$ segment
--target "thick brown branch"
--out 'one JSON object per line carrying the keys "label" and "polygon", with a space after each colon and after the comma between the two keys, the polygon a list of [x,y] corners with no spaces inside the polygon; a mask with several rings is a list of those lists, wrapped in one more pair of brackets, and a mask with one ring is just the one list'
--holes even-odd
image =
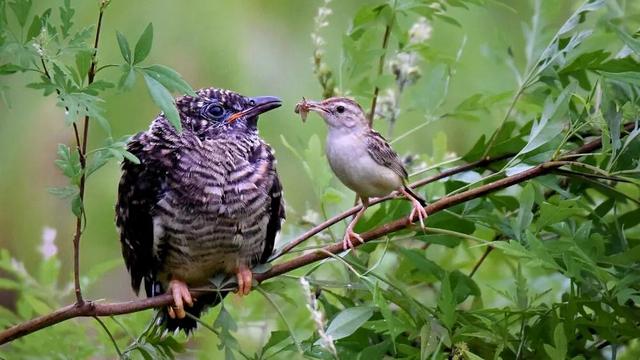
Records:
{"label": "thick brown branch", "polygon": [[[166,294],[157,297],[118,303],[98,303],[89,301],[84,303],[66,306],[51,313],[14,326],[0,333],[0,345],[42,329],[75,317],[100,316],[107,316],[131,313],[143,310],[165,306],[172,304],[172,297]],[[561,161],[549,161],[517,174],[453,195],[444,197],[429,205],[425,208],[428,214],[433,214],[456,205],[548,173],[565,164]],[[326,258],[333,254],[337,254],[343,251],[342,243],[339,242],[275,265],[266,272],[255,274],[255,278],[258,283]],[[408,227],[417,219],[401,218],[361,234],[362,238],[367,242]],[[566,156],[583,153],[589,153],[601,146],[601,139],[596,139],[567,154]],[[627,132],[634,128],[634,123],[624,125]],[[197,297],[202,292],[192,291],[193,295]],[[564,160],[563,156],[558,160]]]}
{"label": "thick brown branch", "polygon": [[[320,232],[358,212],[363,206],[357,205],[315,226],[285,245],[279,253],[273,256],[271,260],[274,260],[284,255],[297,246]],[[492,158],[485,158],[447,170],[435,175],[415,182],[409,185],[413,189],[421,187],[433,182],[470,170],[480,167],[484,167],[496,162],[510,158],[513,154],[508,154]],[[370,206],[389,200],[396,198],[395,193],[387,196],[370,200]]]}

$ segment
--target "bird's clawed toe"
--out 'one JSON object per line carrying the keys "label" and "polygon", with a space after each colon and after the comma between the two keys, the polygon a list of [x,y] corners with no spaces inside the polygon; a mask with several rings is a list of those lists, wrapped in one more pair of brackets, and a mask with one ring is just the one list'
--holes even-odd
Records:
{"label": "bird's clawed toe", "polygon": [[241,296],[248,295],[251,289],[252,285],[253,278],[251,270],[245,266],[241,266],[238,270],[236,274],[237,278],[238,288],[237,294]]}
{"label": "bird's clawed toe", "polygon": [[169,284],[169,293],[173,296],[174,304],[168,308],[168,313],[171,318],[176,318],[183,319],[186,315],[184,308],[185,303],[189,306],[193,306],[193,299],[186,284],[179,280],[171,280]]}
{"label": "bird's clawed toe", "polygon": [[354,242],[353,244],[352,239],[354,239],[361,243],[364,243],[364,239],[357,233],[356,233],[351,229],[347,229],[343,239],[343,250],[354,249],[355,247]]}
{"label": "bird's clawed toe", "polygon": [[421,228],[425,230],[424,220],[428,218],[428,214],[423,206],[417,200],[413,199],[411,199],[413,206],[412,210],[410,214],[410,219],[412,222],[416,215],[419,220]]}

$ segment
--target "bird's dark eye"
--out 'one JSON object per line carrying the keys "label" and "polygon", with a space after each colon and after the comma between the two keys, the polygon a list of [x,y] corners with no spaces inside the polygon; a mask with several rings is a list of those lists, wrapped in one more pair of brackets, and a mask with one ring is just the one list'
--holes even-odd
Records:
{"label": "bird's dark eye", "polygon": [[221,117],[224,113],[225,112],[223,107],[219,105],[215,104],[212,104],[205,107],[203,113],[204,117],[211,119],[216,119]]}
{"label": "bird's dark eye", "polygon": [[339,113],[343,113],[345,111],[345,107],[341,105],[340,105],[336,107],[336,111]]}

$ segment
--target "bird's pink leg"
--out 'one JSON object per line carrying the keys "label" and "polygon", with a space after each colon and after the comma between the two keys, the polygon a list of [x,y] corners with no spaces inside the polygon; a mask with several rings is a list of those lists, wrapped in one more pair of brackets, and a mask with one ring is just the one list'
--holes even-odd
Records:
{"label": "bird's pink leg", "polygon": [[421,228],[423,229],[425,228],[424,221],[428,216],[428,215],[424,207],[420,203],[417,199],[408,192],[402,188],[399,191],[409,200],[412,202],[413,208],[410,214],[410,220],[412,221],[417,216],[420,222]]}
{"label": "bird's pink leg", "polygon": [[251,289],[252,285],[252,273],[250,269],[245,265],[240,265],[236,274],[237,278],[238,288],[237,294],[241,296],[248,295]]}
{"label": "bird's pink leg", "polygon": [[184,318],[186,314],[184,310],[184,303],[190,306],[193,306],[193,300],[186,284],[180,280],[174,279],[169,282],[169,292],[173,297],[174,301],[174,305],[168,308],[168,313],[171,318],[175,318],[176,317],[180,319]]}
{"label": "bird's pink leg", "polygon": [[365,212],[369,204],[368,198],[362,198],[362,208],[355,216],[352,221],[348,224],[343,240],[343,250],[352,249],[355,247],[352,241],[353,238],[361,243],[364,243],[364,239],[358,234],[353,231],[353,229],[359,220]]}

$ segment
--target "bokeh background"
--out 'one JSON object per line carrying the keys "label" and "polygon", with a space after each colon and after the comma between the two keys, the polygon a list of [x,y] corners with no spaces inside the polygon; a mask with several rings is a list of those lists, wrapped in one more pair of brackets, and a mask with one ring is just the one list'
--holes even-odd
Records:
{"label": "bokeh background", "polygon": [[[259,126],[262,137],[275,148],[289,214],[284,236],[300,230],[296,227],[308,208],[318,210],[318,197],[298,158],[283,143],[282,138],[303,152],[313,135],[323,139],[325,128],[319,119],[311,115],[305,125],[292,111],[300,97],[319,98],[322,91],[312,72],[313,46],[310,37],[319,1],[255,0],[233,1],[149,1],[114,1],[105,14],[99,54],[99,64],[121,63],[115,32],[120,30],[133,44],[148,22],[154,23],[154,45],[146,63],[166,64],[177,70],[195,88],[212,86],[232,89],[246,95],[275,95],[283,98],[284,106],[262,117]],[[42,259],[39,251],[44,227],[57,230],[56,242],[63,262],[63,274],[71,278],[71,242],[75,221],[66,202],[49,194],[46,188],[65,185],[65,179],[54,165],[57,143],[71,143],[71,129],[64,125],[62,109],[56,107],[54,95],[44,99],[38,91],[24,88],[30,75],[14,75],[0,79],[8,89],[4,92],[7,102],[0,102],[0,245],[31,269]],[[394,133],[402,134],[475,93],[496,93],[516,89],[513,72],[503,60],[511,50],[516,66],[522,67],[522,24],[528,22],[532,11],[528,1],[514,0],[509,3],[513,10],[497,5],[451,10],[450,15],[460,22],[461,28],[436,19],[432,24],[433,32],[429,43],[434,53],[454,59],[465,41],[459,61],[453,68],[449,90],[443,103],[438,109],[426,107],[420,111],[402,111]],[[81,245],[81,268],[84,273],[97,264],[114,259],[117,265],[95,286],[87,290],[86,297],[125,300],[133,297],[124,265],[120,260],[120,246],[114,224],[114,206],[120,169],[113,161],[88,181],[86,199],[88,224]],[[434,139],[441,133],[447,134],[447,151],[463,154],[481,134],[492,132],[501,117],[497,115],[476,120],[448,118],[429,124],[393,145],[400,154],[432,153]],[[112,90],[106,98],[107,114],[115,137],[143,131],[159,111],[149,97],[141,80],[132,90],[123,94]],[[340,64],[342,37],[357,9],[369,1],[342,0],[331,2],[330,25],[320,32],[326,42],[326,60],[335,73]],[[580,2],[567,0],[545,8],[545,20],[553,27],[564,21]],[[420,65],[422,76],[415,87],[434,87],[433,96],[442,96],[435,78],[442,65],[424,61]],[[92,25],[96,18],[96,1],[78,1],[73,3],[77,11],[76,26]],[[346,195],[329,213],[346,208],[353,199],[346,189],[334,179],[331,185]],[[90,139],[102,139],[105,133],[97,126],[92,126]],[[318,156],[311,164],[319,169],[327,169],[324,157]],[[114,81],[117,74],[106,69],[97,76]],[[39,13],[49,1],[38,0],[35,5]],[[384,133],[387,124],[377,122],[376,126]],[[424,99],[426,104],[437,104],[433,99]],[[90,140],[90,147],[100,145]]]}

